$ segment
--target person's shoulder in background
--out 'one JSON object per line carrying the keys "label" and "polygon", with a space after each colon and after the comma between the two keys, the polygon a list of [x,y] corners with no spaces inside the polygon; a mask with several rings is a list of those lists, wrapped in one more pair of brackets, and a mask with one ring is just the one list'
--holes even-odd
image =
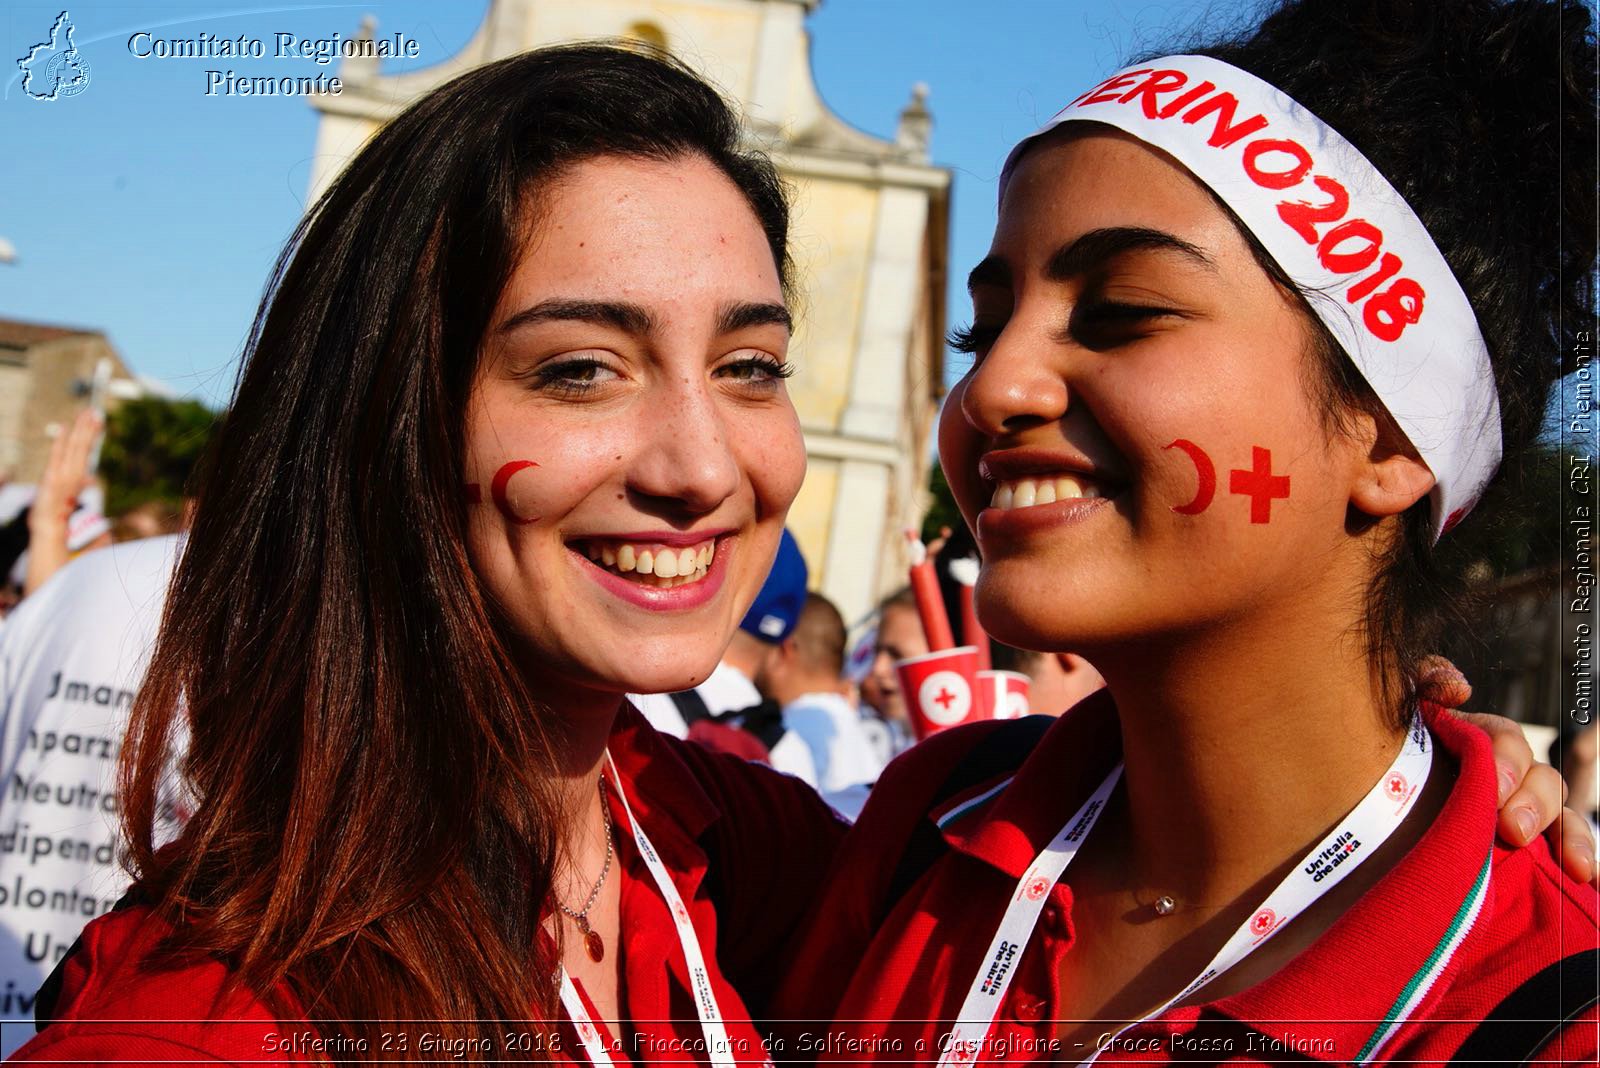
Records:
{"label": "person's shoulder in background", "polygon": [[240,988],[226,965],[210,957],[172,964],[161,960],[161,948],[173,928],[147,906],[121,908],[92,921],[40,995],[39,1016],[51,1022],[10,1059],[17,1062],[126,1063],[270,1061],[296,1063],[309,1060],[295,1045],[294,1035],[307,1029],[282,1019],[261,999]]}

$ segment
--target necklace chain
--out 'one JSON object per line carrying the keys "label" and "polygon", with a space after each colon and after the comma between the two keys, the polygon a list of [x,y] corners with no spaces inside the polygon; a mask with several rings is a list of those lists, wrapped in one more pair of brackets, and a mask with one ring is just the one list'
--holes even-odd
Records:
{"label": "necklace chain", "polygon": [[605,831],[606,851],[602,870],[581,909],[573,910],[558,898],[556,903],[561,912],[575,921],[583,933],[587,936],[591,929],[587,919],[588,914],[595,904],[607,878],[613,857],[612,824],[606,797],[606,787],[604,775],[599,780],[600,797]]}
{"label": "necklace chain", "polygon": [[1135,891],[1132,895],[1136,903],[1142,908],[1147,909],[1158,917],[1165,917],[1180,911],[1203,910],[1219,910],[1237,902],[1226,902],[1222,904],[1212,904],[1188,901],[1169,893],[1163,893],[1153,899],[1146,899],[1145,893]]}

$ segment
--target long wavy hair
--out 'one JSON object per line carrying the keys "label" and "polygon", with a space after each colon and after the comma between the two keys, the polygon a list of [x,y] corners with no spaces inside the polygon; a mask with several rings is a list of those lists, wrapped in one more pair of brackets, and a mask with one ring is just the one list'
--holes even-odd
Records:
{"label": "long wavy hair", "polygon": [[[541,189],[566,167],[598,156],[710,159],[741,189],[764,229],[782,277],[787,278],[785,192],[766,157],[741,149],[739,120],[714,90],[669,57],[590,44],[539,50],[478,68],[430,93],[379,131],[302,222],[280,256],[252,329],[229,416],[197,479],[198,515],[172,585],[148,677],[135,705],[120,769],[130,867],[147,899],[176,929],[161,953],[166,962],[221,957],[243,987],[332,1037],[367,1038],[369,1055],[381,1056],[378,1020],[426,1020],[447,1038],[488,1038],[493,1021],[554,1016],[556,954],[538,938],[565,814],[550,782],[558,730],[514,661],[508,626],[478,583],[465,550],[464,412],[490,315],[526,240]],[[171,756],[183,749],[179,770],[195,809],[176,841],[158,850],[154,825]]]}

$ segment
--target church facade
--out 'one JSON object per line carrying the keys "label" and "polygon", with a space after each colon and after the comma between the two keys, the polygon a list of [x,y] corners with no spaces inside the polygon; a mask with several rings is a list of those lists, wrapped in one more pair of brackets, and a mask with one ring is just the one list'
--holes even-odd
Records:
{"label": "church facade", "polygon": [[[484,22],[460,52],[434,67],[395,74],[381,73],[374,59],[346,58],[339,72],[344,91],[312,98],[320,116],[310,190],[313,201],[371,135],[418,96],[472,67],[539,46],[582,39],[627,38],[665,48],[719,85],[743,112],[748,140],[771,154],[794,193],[792,249],[799,295],[791,355],[798,372],[788,383],[805,431],[810,469],[789,521],[811,568],[812,586],[834,601],[848,621],[862,617],[880,595],[906,582],[905,527],[918,525],[927,503],[930,429],[943,389],[946,268],[951,172],[929,163],[930,114],[920,85],[900,110],[894,140],[872,136],[847,124],[825,106],[812,79],[806,18],[820,0],[491,0]],[[377,27],[368,19],[359,32],[370,37]]]}

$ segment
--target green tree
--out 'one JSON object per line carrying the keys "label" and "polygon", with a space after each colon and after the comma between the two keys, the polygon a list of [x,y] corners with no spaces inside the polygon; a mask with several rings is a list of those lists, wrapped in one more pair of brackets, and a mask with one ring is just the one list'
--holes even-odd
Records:
{"label": "green tree", "polygon": [[197,401],[144,397],[125,402],[108,413],[106,437],[102,452],[100,471],[106,482],[107,514],[119,515],[145,502],[156,501],[181,509],[185,486],[192,470],[222,418]]}
{"label": "green tree", "polygon": [[929,542],[938,537],[941,527],[948,527],[953,530],[959,530],[964,524],[941,466],[936,461],[932,466],[929,483],[932,500],[922,522],[921,537],[924,542]]}

